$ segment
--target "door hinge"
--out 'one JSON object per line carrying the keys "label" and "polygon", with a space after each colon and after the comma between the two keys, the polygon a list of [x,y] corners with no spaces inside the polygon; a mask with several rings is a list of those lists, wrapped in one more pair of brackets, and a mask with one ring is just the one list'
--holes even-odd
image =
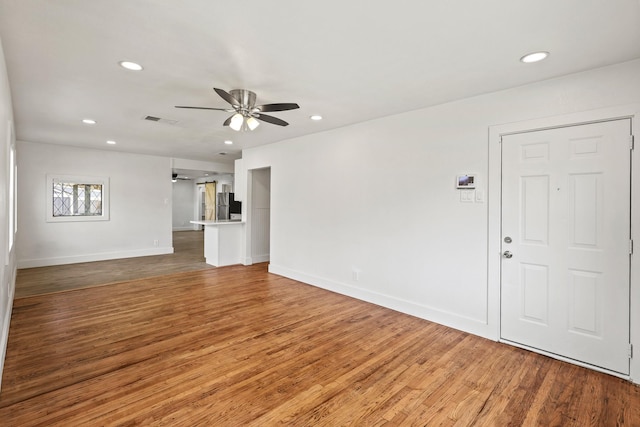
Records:
{"label": "door hinge", "polygon": [[630,150],[634,150],[634,135],[630,135]]}
{"label": "door hinge", "polygon": [[632,255],[633,253],[633,240],[630,240],[629,243],[629,254]]}
{"label": "door hinge", "polygon": [[633,344],[629,343],[628,348],[628,356],[630,359],[633,358]]}

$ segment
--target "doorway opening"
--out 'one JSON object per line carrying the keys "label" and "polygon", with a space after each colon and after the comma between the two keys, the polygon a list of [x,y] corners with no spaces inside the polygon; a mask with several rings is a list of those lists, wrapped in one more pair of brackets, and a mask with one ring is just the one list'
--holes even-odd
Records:
{"label": "doorway opening", "polygon": [[247,235],[248,239],[247,246],[248,257],[247,264],[250,264],[270,261],[271,208],[271,167],[248,170],[247,194],[247,198],[249,202],[247,212]]}

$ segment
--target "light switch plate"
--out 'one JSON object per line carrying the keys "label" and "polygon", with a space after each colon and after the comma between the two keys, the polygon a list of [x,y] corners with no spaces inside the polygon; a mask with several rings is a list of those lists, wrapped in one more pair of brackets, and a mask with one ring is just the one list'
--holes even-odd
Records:
{"label": "light switch plate", "polygon": [[468,190],[461,190],[460,193],[460,201],[463,202],[469,203],[474,201],[475,197],[475,190],[471,190],[467,189]]}

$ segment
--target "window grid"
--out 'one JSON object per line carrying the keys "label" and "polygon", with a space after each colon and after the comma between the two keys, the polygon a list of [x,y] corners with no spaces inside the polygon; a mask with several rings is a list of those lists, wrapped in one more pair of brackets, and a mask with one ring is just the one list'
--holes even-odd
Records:
{"label": "window grid", "polygon": [[100,184],[82,184],[63,182],[57,182],[53,181],[53,217],[78,216],[102,216],[102,200],[103,186]]}

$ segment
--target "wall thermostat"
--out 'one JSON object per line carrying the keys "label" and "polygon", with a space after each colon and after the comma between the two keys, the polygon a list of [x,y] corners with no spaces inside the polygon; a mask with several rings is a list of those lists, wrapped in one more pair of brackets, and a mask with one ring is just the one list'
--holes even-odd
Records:
{"label": "wall thermostat", "polygon": [[461,189],[475,189],[475,175],[458,175],[456,181],[456,188]]}

